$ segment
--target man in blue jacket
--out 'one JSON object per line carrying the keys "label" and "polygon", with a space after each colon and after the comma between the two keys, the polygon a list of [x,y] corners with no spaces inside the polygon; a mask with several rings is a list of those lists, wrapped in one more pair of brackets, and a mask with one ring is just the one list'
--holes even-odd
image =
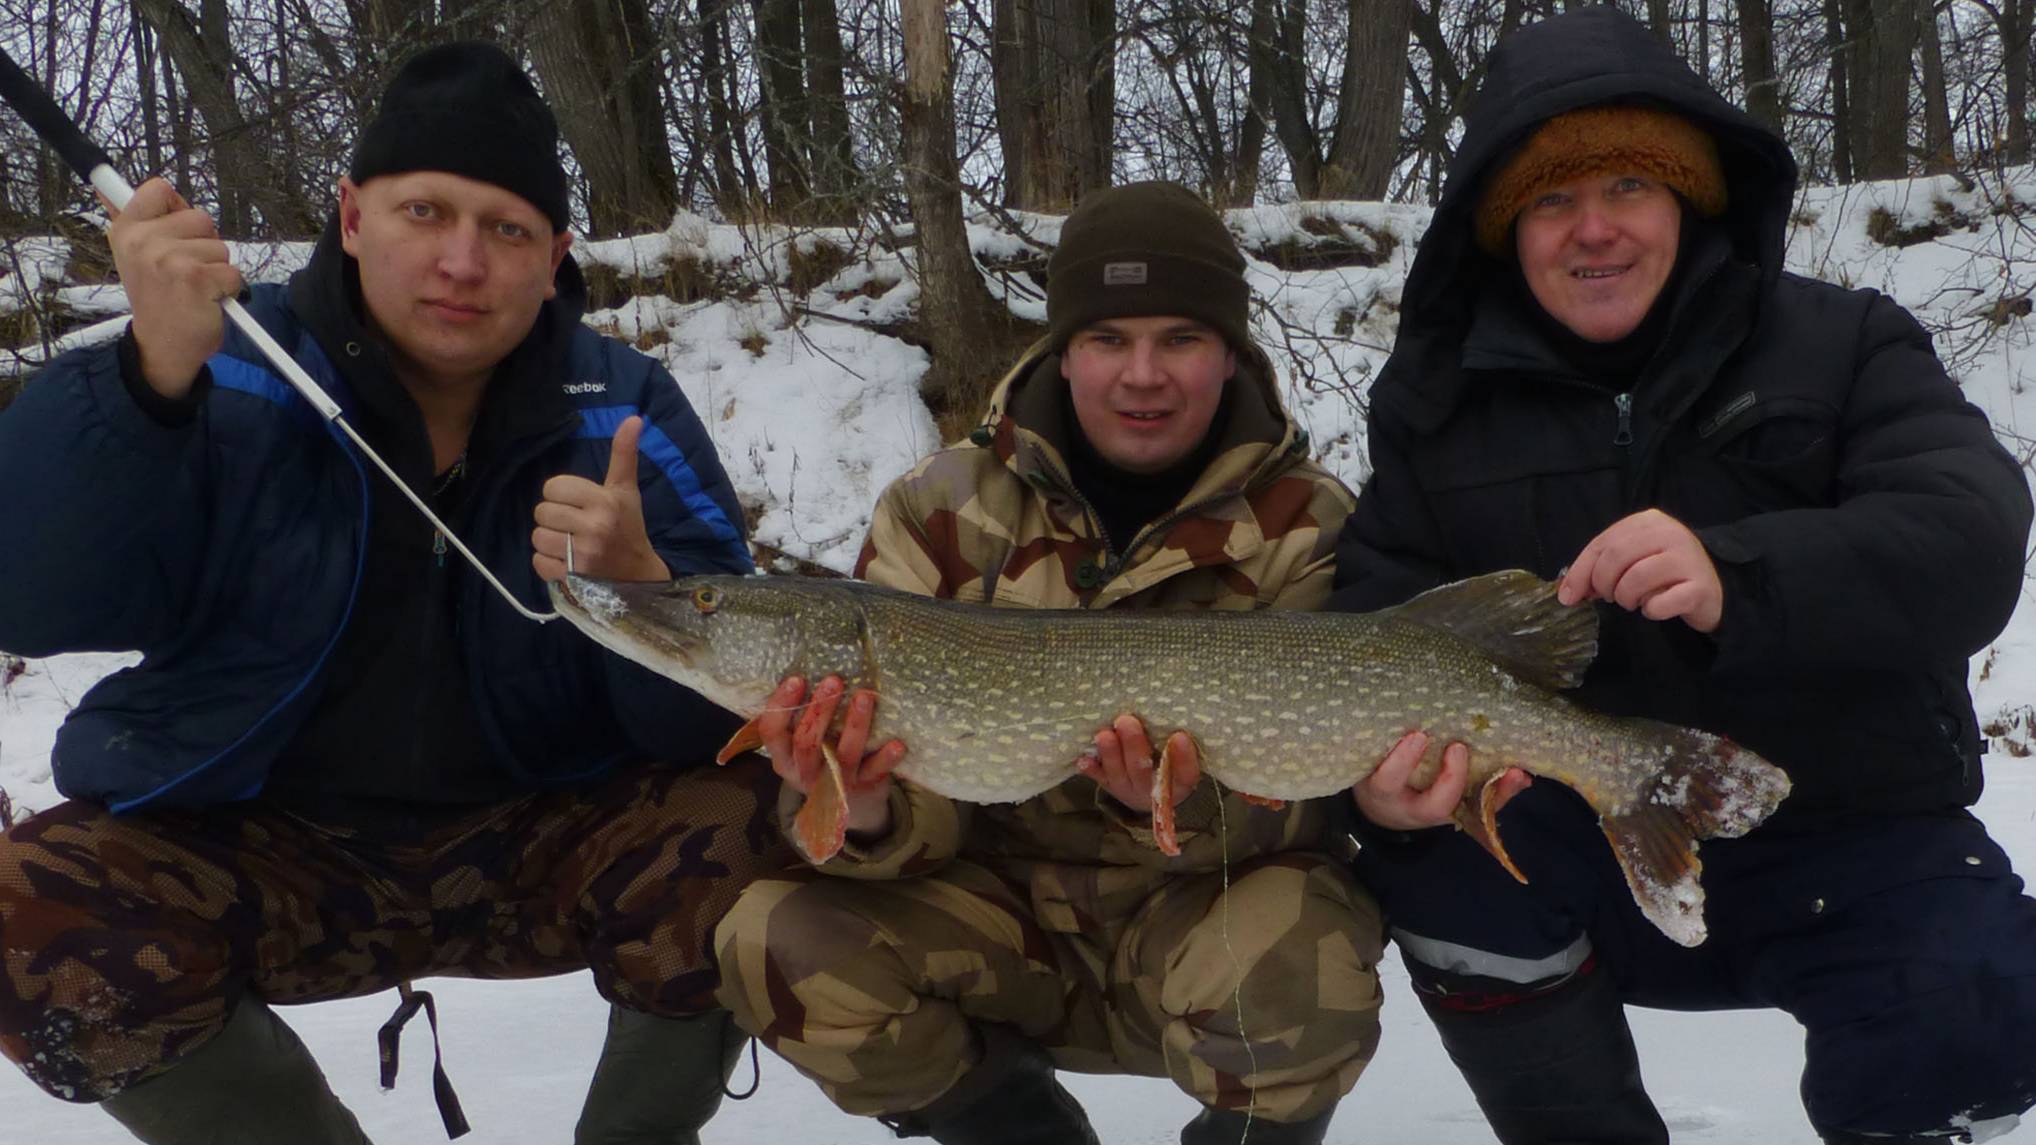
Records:
{"label": "man in blue jacket", "polygon": [[1418,995],[1502,1143],[1661,1143],[1669,1134],[1645,1090],[1622,1006],[1783,1009],[1805,1027],[1802,1095],[1811,1126],[1833,1145],[1980,1137],[2036,1100],[2036,903],[1968,806],[1979,796],[1981,739],[1966,686],[1967,658],[2001,632],[2022,589],[2032,507],[2025,475],[1942,367],[1923,328],[1894,301],[1784,272],[1797,169],[1782,138],[1717,95],[1641,24],[1609,7],[1588,7],[1516,31],[1495,49],[1437,211],[1408,275],[1395,351],[1370,394],[1371,473],[1339,543],[1337,607],[1375,609],[1449,580],[1516,566],[1561,579],[1562,601],[1599,611],[1599,653],[1577,696],[1591,708],[1703,728],[1743,744],[1787,770],[1794,788],[1773,817],[1743,838],[1705,841],[1700,857],[1710,937],[1695,949],[1675,945],[1641,918],[1588,807],[1557,784],[1537,784],[1509,803],[1498,829],[1528,882],[1519,884],[1465,835],[1438,828],[1465,787],[1461,766],[1425,793],[1368,783],[1357,794],[1367,821],[1358,874],[1380,898]]}
{"label": "man in blue jacket", "polygon": [[[776,783],[757,763],[723,772],[680,767],[709,757],[731,726],[702,700],[596,647],[564,625],[531,623],[490,590],[384,477],[223,324],[217,301],[242,289],[211,222],[158,179],[141,187],[109,234],[134,319],[117,344],[55,361],[0,418],[1,645],[21,654],[138,648],[142,662],[93,688],[60,730],[52,766],[66,801],[0,836],[0,1049],[49,1093],[102,1106],[145,1142],[361,1142],[365,1137],[271,1005],[361,995],[434,973],[513,978],[588,969],[612,1006],[608,1042],[579,1126],[579,1141],[689,1141],[716,1105],[737,1042],[713,1000],[712,927],[749,877],[784,861],[768,817]],[[562,575],[569,536],[577,571],[638,581],[750,568],[734,495],[698,418],[658,364],[580,325],[586,287],[569,255],[567,192],[552,115],[515,62],[486,44],[452,44],[421,53],[393,80],[339,187],[339,206],[305,271],[245,296],[247,307],[526,606],[544,606],[543,580]]]}

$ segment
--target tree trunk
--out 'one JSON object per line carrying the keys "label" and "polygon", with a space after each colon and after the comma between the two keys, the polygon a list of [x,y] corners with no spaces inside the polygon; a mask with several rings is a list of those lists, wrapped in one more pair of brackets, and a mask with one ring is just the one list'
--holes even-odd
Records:
{"label": "tree trunk", "polygon": [[[1298,198],[1320,199],[1323,162],[1320,145],[1310,116],[1306,88],[1307,67],[1300,43],[1306,16],[1306,0],[1253,0],[1253,30],[1250,65],[1256,77],[1264,77],[1268,108],[1260,113],[1271,122],[1275,136],[1286,155]],[[1261,28],[1269,33],[1260,37]]]}
{"label": "tree trunk", "polygon": [[669,226],[677,205],[676,180],[666,129],[666,115],[658,75],[662,65],[661,51],[642,0],[562,0],[538,8],[528,46],[563,134],[586,178],[590,234],[604,236]]}
{"label": "tree trunk", "polygon": [[1831,135],[1833,174],[1840,183],[1851,182],[1854,177],[1854,137],[1856,129],[1852,108],[1847,60],[1851,50],[1847,46],[1842,18],[1844,0],[1823,0],[1826,20],[1826,43],[1829,61],[1829,81],[1833,128]]}
{"label": "tree trunk", "polygon": [[1649,28],[1657,38],[1666,44],[1673,45],[1672,26],[1672,17],[1669,0],[1646,0]]}
{"label": "tree trunk", "polygon": [[235,93],[227,15],[223,0],[205,0],[203,27],[175,0],[135,0],[137,8],[157,33],[162,54],[175,59],[193,105],[207,125],[220,196],[218,223],[224,236],[235,238],[252,237],[257,212],[272,237],[295,237],[315,234],[320,224],[310,205],[288,191],[288,179],[275,165],[280,154],[268,125],[251,125],[242,115]]}
{"label": "tree trunk", "polygon": [[807,45],[806,62],[808,95],[811,103],[813,191],[828,200],[823,212],[830,221],[847,222],[858,214],[858,205],[853,196],[859,181],[843,74],[845,57],[836,0],[803,0],[803,17]]}
{"label": "tree trunk", "polygon": [[1405,100],[1405,62],[1409,53],[1412,0],[1346,0],[1347,23],[1346,56],[1334,137],[1318,189],[1323,198],[1384,199],[1397,155]]}
{"label": "tree trunk", "polygon": [[1854,126],[1851,141],[1855,174],[1863,180],[1898,178],[1907,173],[1908,99],[1912,57],[1917,33],[1916,0],[1845,0],[1850,103]]}
{"label": "tree trunk", "polygon": [[1775,72],[1773,45],[1773,15],[1768,0],[1737,0],[1742,75],[1744,80],[1746,109],[1752,117],[1779,134],[1783,127],[1778,81]]}
{"label": "tree trunk", "polygon": [[138,94],[142,112],[145,177],[161,174],[163,166],[153,43],[148,27],[134,8],[130,6],[130,32],[135,45]]}
{"label": "tree trunk", "polygon": [[1918,49],[1921,65],[1924,105],[1923,170],[1925,174],[1939,174],[1949,172],[1955,169],[1954,147],[1942,47],[1936,11],[1926,3],[1919,15]]}
{"label": "tree trunk", "polygon": [[700,7],[701,44],[701,81],[704,88],[717,204],[725,215],[735,216],[756,188],[745,183],[733,151],[734,116],[729,95],[729,81],[727,61],[727,8],[731,0],[702,0]]}
{"label": "tree trunk", "polygon": [[993,7],[992,50],[999,136],[1005,161],[1007,204],[1031,210],[1066,209],[1084,193],[1110,185],[1114,113],[1114,0],[997,0]]}
{"label": "tree trunk", "polygon": [[2002,47],[2007,122],[2004,133],[2004,160],[2010,164],[2028,163],[2030,157],[2028,108],[2031,48],[2030,0],[2000,0],[1999,6],[1993,12]]}
{"label": "tree trunk", "polygon": [[967,241],[955,148],[955,113],[943,0],[902,0],[901,11],[906,77],[901,93],[901,154],[906,188],[915,225],[920,317],[932,362],[921,389],[936,411],[965,416],[980,408],[995,368],[990,351],[1000,345],[989,317],[995,304],[984,285]]}
{"label": "tree trunk", "polygon": [[755,25],[756,61],[761,98],[759,120],[765,143],[771,209],[780,217],[787,217],[804,203],[812,187],[807,166],[810,132],[810,116],[801,65],[800,0],[752,0]]}

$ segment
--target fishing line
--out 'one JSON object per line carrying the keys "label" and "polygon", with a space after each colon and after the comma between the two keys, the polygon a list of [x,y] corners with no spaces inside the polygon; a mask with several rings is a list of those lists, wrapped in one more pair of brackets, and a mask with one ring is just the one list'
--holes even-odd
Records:
{"label": "fishing line", "polygon": [[[1230,926],[1231,857],[1227,815],[1228,797],[1224,785],[1212,776],[1210,780],[1217,792],[1218,828],[1221,842],[1220,859],[1220,881],[1219,930],[1234,972],[1233,1003],[1239,1038],[1244,1048],[1251,1076],[1256,1078],[1259,1071],[1254,1045],[1246,1029],[1242,993],[1245,970],[1233,942]],[[1251,1087],[1252,1099],[1245,1112],[1245,1122],[1239,1138],[1247,1142],[1256,1113],[1257,1093],[1255,1084]]]}
{"label": "fishing line", "polygon": [[[346,421],[338,405],[233,297],[219,300],[226,316],[257,348],[291,386],[327,421],[339,429],[378,469],[517,613],[539,623],[559,618],[557,612],[535,612],[516,598],[432,509]],[[37,82],[0,49],[0,97],[84,180],[102,195],[116,212],[125,208],[135,191],[115,168],[106,152],[88,138]]]}

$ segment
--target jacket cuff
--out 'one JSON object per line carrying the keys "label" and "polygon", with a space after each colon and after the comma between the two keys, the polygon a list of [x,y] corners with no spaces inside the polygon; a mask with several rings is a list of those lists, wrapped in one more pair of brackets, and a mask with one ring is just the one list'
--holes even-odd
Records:
{"label": "jacket cuff", "polygon": [[796,850],[820,872],[834,876],[872,880],[897,878],[926,873],[952,856],[953,846],[942,846],[940,835],[955,835],[957,830],[940,831],[941,819],[953,820],[958,813],[952,802],[900,779],[893,784],[888,796],[891,819],[890,829],[882,836],[859,841],[851,834],[840,852],[821,863],[815,863],[800,844],[793,820],[807,798],[789,787],[781,788],[778,811],[780,829]]}
{"label": "jacket cuff", "polygon": [[149,419],[164,428],[181,429],[194,423],[213,385],[209,365],[202,366],[190,390],[180,399],[168,398],[157,392],[145,380],[139,355],[139,348],[130,324],[121,334],[116,344],[119,377],[129,396]]}

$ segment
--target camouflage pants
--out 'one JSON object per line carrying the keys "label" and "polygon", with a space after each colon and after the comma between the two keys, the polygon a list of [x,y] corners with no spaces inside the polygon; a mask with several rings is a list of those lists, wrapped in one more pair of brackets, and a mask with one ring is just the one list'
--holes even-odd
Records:
{"label": "camouflage pants", "polygon": [[1329,1109],[1352,1088],[1377,1044],[1382,927],[1377,907],[1344,868],[1317,854],[1285,853],[1257,859],[1223,874],[1183,875],[1165,884],[1111,935],[1052,933],[1038,925],[1024,895],[981,866],[956,860],[932,875],[904,880],[856,880],[798,870],[752,884],[717,930],[724,1002],[740,1024],[814,1080],[843,1110],[862,1115],[901,1113],[923,1107],[949,1089],[977,1059],[970,1021],[1004,1023],[1045,1045],[1062,1069],[1166,1077],[1205,1105],[1254,1111],[1271,1120],[1302,1120]]}
{"label": "camouflage pants", "polygon": [[392,841],[323,826],[262,804],[117,817],[90,805],[67,802],[22,822],[0,838],[0,1050],[48,1092],[73,1101],[99,1101],[169,1065],[219,1032],[243,992],[280,1005],[364,995],[428,974],[517,979],[591,968],[600,994],[627,1007],[673,1017],[714,1008],[713,926],[751,878],[784,867],[790,855],[771,819],[777,780],[758,756],[723,770],[636,769],[591,791],[536,795],[468,814],[414,838]]}

